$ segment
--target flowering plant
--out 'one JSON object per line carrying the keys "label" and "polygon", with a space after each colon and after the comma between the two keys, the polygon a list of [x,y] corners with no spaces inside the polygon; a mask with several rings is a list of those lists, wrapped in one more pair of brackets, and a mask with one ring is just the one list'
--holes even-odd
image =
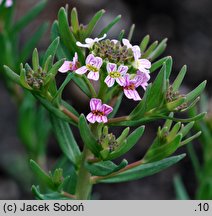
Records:
{"label": "flowering plant", "polygon": [[[59,9],[58,18],[52,26],[51,38],[52,42],[41,59],[36,48],[32,56],[32,66],[20,64],[20,72],[16,73],[5,65],[5,74],[16,83],[26,89],[48,110],[51,117],[52,126],[65,159],[56,165],[54,169],[48,173],[32,159],[30,163],[32,169],[40,181],[43,187],[33,186],[32,191],[37,199],[90,199],[93,185],[100,183],[115,183],[135,180],[157,173],[181,160],[186,154],[171,156],[177,149],[199,136],[200,132],[190,138],[184,138],[190,130],[193,124],[191,122],[201,119],[206,113],[202,113],[188,118],[175,117],[176,115],[188,110],[196,104],[207,82],[202,82],[199,86],[186,95],[180,94],[179,89],[186,72],[186,67],[184,66],[177,77],[173,82],[169,81],[172,68],[172,57],[157,58],[162,54],[166,47],[166,39],[159,43],[155,42],[149,46],[149,36],[144,37],[139,46],[131,43],[134,27],[133,25],[127,37],[122,30],[117,39],[109,39],[107,36],[111,28],[120,20],[120,16],[116,17],[113,21],[103,28],[95,39],[90,38],[94,28],[105,12],[104,10],[97,12],[87,26],[79,24],[77,12],[75,8],[71,11],[71,23],[68,22],[68,7]],[[129,165],[125,158],[117,164],[113,160],[124,156],[137,143],[144,133],[145,124],[165,118],[165,124],[159,127],[155,139],[143,157]],[[76,105],[64,101],[62,97],[63,90],[70,81],[74,82],[89,99],[90,111],[81,114],[75,109]],[[123,116],[117,116],[123,98],[127,99],[129,104],[129,113]],[[83,143],[83,150],[81,151],[79,146],[80,140],[76,140],[72,132],[70,124],[78,129]],[[58,87],[56,81],[56,76],[59,72],[67,75],[63,83]],[[117,137],[112,128],[117,126],[126,127]],[[153,73],[158,73],[155,79],[151,78]],[[135,107],[131,106],[133,101],[137,103]]]}

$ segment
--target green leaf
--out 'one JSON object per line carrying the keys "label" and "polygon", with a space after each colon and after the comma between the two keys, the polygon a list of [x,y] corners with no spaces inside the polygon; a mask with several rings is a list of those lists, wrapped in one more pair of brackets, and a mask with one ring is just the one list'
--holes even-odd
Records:
{"label": "green leaf", "polygon": [[132,24],[132,25],[129,32],[128,36],[128,40],[131,41],[135,28],[135,24]]}
{"label": "green leaf", "polygon": [[152,175],[161,171],[173,165],[181,160],[185,157],[185,154],[181,154],[181,155],[171,157],[155,162],[146,164],[142,164],[135,167],[127,170],[116,175],[111,176],[107,178],[106,177],[98,179],[97,182],[100,183],[114,183],[130,181],[139,179]]}
{"label": "green leaf", "polygon": [[108,33],[116,23],[120,21],[121,17],[121,15],[118,15],[115,19],[104,28],[99,35],[99,37],[101,37],[105,34],[109,34]]}
{"label": "green leaf", "polygon": [[35,19],[40,13],[44,8],[47,2],[47,0],[43,0],[41,1],[34,7],[23,16],[22,17],[21,19],[17,21],[13,27],[12,27],[10,35],[11,34],[15,34],[19,32]]}
{"label": "green leaf", "polygon": [[166,90],[166,64],[164,64],[155,80],[152,85],[153,86],[149,85],[145,93],[144,98],[136,107],[131,113],[130,115],[130,119],[132,120],[136,120],[139,118],[143,117],[144,113],[150,111],[151,109],[160,107],[160,105],[164,102],[164,98]]}
{"label": "green leaf", "polygon": [[71,17],[70,21],[71,19],[71,24],[73,32],[75,35],[79,30],[80,26],[79,25],[78,14],[76,8],[73,8],[71,12]]}
{"label": "green leaf", "polygon": [[143,134],[145,128],[146,127],[142,126],[136,129],[129,135],[125,141],[126,142],[121,143],[119,147],[109,155],[108,159],[112,160],[113,159],[117,158],[123,155],[132,149],[135,144],[136,144]]}
{"label": "green leaf", "polygon": [[200,85],[199,83],[199,86],[198,86],[192,91],[186,95],[186,102],[190,102],[197,98],[202,92],[204,89],[206,85],[207,81],[203,81]]}
{"label": "green leaf", "polygon": [[168,56],[165,62],[166,66],[166,79],[169,79],[172,69],[173,62],[172,57],[169,56],[169,58]]}
{"label": "green leaf", "polygon": [[[59,38],[60,33],[59,35],[59,26],[58,21],[54,21],[53,25],[52,23],[51,34],[51,40],[54,41],[58,36]],[[57,52],[56,54],[58,59],[67,58],[65,57],[69,58],[70,53],[67,53],[65,56],[65,47],[62,48],[61,40],[58,46]],[[70,58],[72,57],[71,55]]]}
{"label": "green leaf", "polygon": [[145,52],[146,49],[149,43],[150,37],[149,35],[146,35],[141,42],[140,45],[141,52]]}
{"label": "green leaf", "polygon": [[98,176],[105,176],[110,174],[114,172],[116,172],[120,170],[128,165],[128,163],[125,159],[118,165],[115,164],[111,161],[104,161],[93,164],[86,163],[85,166],[88,171],[93,175]]}
{"label": "green leaf", "polygon": [[76,123],[70,118],[66,115],[58,108],[54,106],[47,100],[37,95],[34,95],[41,103],[50,113],[51,114],[52,114],[61,119],[64,121],[71,123],[71,124],[76,126]]}
{"label": "green leaf", "polygon": [[161,55],[165,50],[167,46],[167,40],[168,40],[166,37],[165,39],[161,41],[154,51],[152,51],[148,57],[149,60],[150,58],[152,62],[154,60]]}
{"label": "green leaf", "polygon": [[90,98],[91,98],[91,94],[89,89],[85,82],[84,83],[83,76],[86,76],[84,75],[80,76],[75,74],[76,75],[72,77],[74,78],[72,78],[76,85]]}
{"label": "green leaf", "polygon": [[104,15],[105,11],[106,10],[101,10],[97,12],[93,17],[89,23],[86,28],[85,34],[85,38],[90,37],[90,36],[92,33],[96,25],[103,15]]}
{"label": "green leaf", "polygon": [[74,137],[70,127],[68,123],[61,120],[54,116],[51,116],[54,133],[55,134],[61,149],[68,159],[76,166],[77,166],[79,161],[81,157],[81,153],[79,149],[78,145]]}
{"label": "green leaf", "polygon": [[181,144],[181,145],[185,145],[189,143],[200,136],[202,133],[200,130],[199,132],[198,132],[192,136],[188,138],[187,139],[182,141]]}
{"label": "green leaf", "polygon": [[42,62],[43,62],[43,68],[46,62],[50,55],[51,57],[52,55],[52,60],[51,65],[53,64],[54,58],[57,51],[57,50],[60,40],[58,36],[50,45],[46,51]]}
{"label": "green leaf", "polygon": [[186,98],[185,97],[181,97],[183,98],[180,98],[174,101],[166,103],[166,107],[169,111],[173,111],[178,107],[184,103],[186,102]]}
{"label": "green leaf", "polygon": [[18,75],[12,70],[8,67],[9,66],[4,65],[4,71],[7,77],[13,81],[14,82],[18,84],[20,84],[20,79],[19,75]]}
{"label": "green leaf", "polygon": [[62,192],[61,193],[59,192],[53,192],[45,194],[42,194],[39,189],[39,187],[37,187],[34,185],[33,184],[31,191],[32,189],[32,192],[36,199],[41,200],[70,200],[68,199],[73,200],[70,197],[64,196]]}
{"label": "green leaf", "polygon": [[121,41],[122,41],[123,37],[124,39],[125,30],[121,30],[120,35],[119,33],[118,40]]}
{"label": "green leaf", "polygon": [[165,57],[161,59],[152,64],[150,69],[150,73],[154,72],[155,71],[162,66],[167,59],[168,58],[170,57]]}
{"label": "green leaf", "polygon": [[147,50],[146,50],[142,56],[142,58],[148,58],[149,56],[155,49],[158,45],[158,41],[155,41],[155,42],[151,44]]}
{"label": "green leaf", "polygon": [[189,133],[191,129],[194,125],[195,122],[193,121],[184,126],[183,124],[182,127],[180,131],[180,132],[184,138],[188,133]]}
{"label": "green leaf", "polygon": [[19,62],[26,62],[31,54],[33,50],[38,43],[39,41],[46,31],[48,26],[48,23],[43,23],[36,31],[25,44],[21,52]]}
{"label": "green leaf", "polygon": [[187,67],[185,64],[180,71],[176,79],[175,80],[172,85],[173,89],[173,91],[177,91],[182,83],[183,80],[186,74],[187,68]]}
{"label": "green leaf", "polygon": [[73,34],[70,30],[68,21],[67,16],[67,14],[64,8],[62,8],[59,10],[58,17],[59,31],[61,39],[63,43],[68,49],[71,55],[74,56],[75,52],[79,53],[78,54],[79,61],[82,63],[84,62],[84,56],[81,50],[76,44],[77,41],[76,40]]}
{"label": "green leaf", "polygon": [[44,183],[50,188],[54,190],[56,189],[55,186],[52,181],[51,177],[35,162],[36,161],[30,160],[30,166],[32,170],[36,177],[36,179],[37,177],[42,184]]}
{"label": "green leaf", "polygon": [[174,185],[176,193],[176,198],[179,200],[188,200],[190,199],[187,192],[185,187],[180,176],[178,175],[177,174],[174,178]]}
{"label": "green leaf", "polygon": [[39,57],[38,50],[35,48],[32,55],[32,59],[33,71],[37,72],[39,67]]}
{"label": "green leaf", "polygon": [[160,139],[158,138],[157,137],[153,144],[150,148],[145,155],[143,159],[145,162],[146,163],[158,161],[167,157],[174,153],[178,148],[179,148],[182,137],[181,133],[180,135],[179,133],[172,141],[164,143],[161,143]]}
{"label": "green leaf", "polygon": [[87,147],[94,155],[98,157],[99,155],[99,151],[101,150],[99,145],[90,128],[89,125],[88,125],[84,115],[82,113],[79,119],[79,125],[78,125],[81,137],[84,143]]}

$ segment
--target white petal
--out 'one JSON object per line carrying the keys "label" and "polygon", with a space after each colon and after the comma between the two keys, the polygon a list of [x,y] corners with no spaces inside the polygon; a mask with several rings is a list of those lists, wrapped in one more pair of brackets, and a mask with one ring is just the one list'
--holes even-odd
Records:
{"label": "white petal", "polygon": [[87,68],[86,66],[83,66],[79,68],[74,72],[81,75],[82,74],[86,73],[88,69]]}
{"label": "white petal", "polygon": [[72,62],[70,61],[65,61],[61,67],[60,67],[58,71],[62,73],[65,73],[69,71],[70,69],[70,64],[72,64]]}
{"label": "white petal", "polygon": [[128,39],[122,39],[122,43],[126,46],[128,47],[126,48],[132,48],[132,46]]}
{"label": "white petal", "polygon": [[99,72],[96,72],[90,71],[87,76],[89,79],[97,81],[99,78]]}
{"label": "white petal", "polygon": [[112,87],[114,85],[115,81],[115,79],[109,76],[107,76],[104,82],[106,83],[108,87]]}
{"label": "white petal", "polygon": [[76,45],[80,47],[89,48],[89,45],[87,44],[82,44],[82,43],[78,41],[77,40]]}

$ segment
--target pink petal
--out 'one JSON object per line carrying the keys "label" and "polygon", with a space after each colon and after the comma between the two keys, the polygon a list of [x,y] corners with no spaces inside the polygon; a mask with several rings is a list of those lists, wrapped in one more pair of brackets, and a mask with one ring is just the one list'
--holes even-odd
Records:
{"label": "pink petal", "polygon": [[141,99],[137,91],[135,90],[133,90],[133,98],[132,99],[136,101],[141,100]]}
{"label": "pink petal", "polygon": [[146,90],[146,88],[148,85],[147,81],[146,83],[142,83],[141,85],[144,90]]}
{"label": "pink petal", "polygon": [[6,0],[6,7],[11,7],[13,5],[13,1],[11,0]]}
{"label": "pink petal", "polygon": [[97,117],[96,115],[96,121],[99,123],[103,122],[102,121],[102,117],[98,115]]}
{"label": "pink petal", "polygon": [[116,78],[116,82],[121,86],[124,86],[125,84],[125,79],[122,77],[118,78]]}
{"label": "pink petal", "polygon": [[128,86],[130,83],[130,79],[129,74],[126,74],[124,77],[125,81],[124,79],[124,85],[122,86]]}
{"label": "pink petal", "polygon": [[115,81],[115,79],[109,76],[107,76],[104,82],[106,83],[108,87],[112,87],[114,85]]}
{"label": "pink petal", "polygon": [[86,118],[90,123],[94,123],[96,121],[96,117],[93,113],[89,113]]}
{"label": "pink petal", "polygon": [[119,42],[118,40],[114,39],[112,39],[111,42],[113,42],[115,44]]}
{"label": "pink petal", "polygon": [[75,71],[77,74],[82,74],[86,73],[88,69],[87,68],[86,66],[83,66],[79,68]]}
{"label": "pink petal", "polygon": [[151,67],[151,62],[149,60],[145,59],[139,59],[139,63],[142,67],[146,69],[150,69]]}
{"label": "pink petal", "polygon": [[105,116],[100,117],[102,118],[102,122],[105,123],[108,121],[107,117]]}
{"label": "pink petal", "polygon": [[102,105],[102,103],[100,99],[92,98],[90,101],[90,107],[91,111],[97,111],[101,109]]}
{"label": "pink petal", "polygon": [[107,71],[108,73],[113,72],[117,70],[117,65],[113,63],[107,63]]}
{"label": "pink petal", "polygon": [[92,62],[95,58],[93,54],[89,54],[86,59],[86,64],[90,64],[93,65]]}
{"label": "pink petal", "polygon": [[88,78],[89,79],[97,81],[99,78],[99,72],[96,72],[90,71],[87,76]]}
{"label": "pink petal", "polygon": [[70,71],[71,67],[70,69],[70,65],[73,63],[70,61],[65,61],[61,67],[60,67],[58,71],[62,73],[67,73],[65,72]]}
{"label": "pink petal", "polygon": [[101,111],[107,116],[109,114],[113,111],[113,108],[110,106],[106,104],[103,104],[101,108]]}
{"label": "pink petal", "polygon": [[132,49],[134,55],[134,59],[137,60],[141,57],[141,52],[140,47],[136,45],[137,46],[133,46]]}
{"label": "pink petal", "polygon": [[101,58],[100,57],[96,57],[95,59],[96,61],[95,65],[98,69],[99,68],[101,67],[103,62]]}
{"label": "pink petal", "polygon": [[122,39],[122,43],[126,46],[128,47],[126,48],[132,48],[132,46],[129,41],[128,39]]}
{"label": "pink petal", "polygon": [[75,54],[73,58],[73,64],[75,65],[78,61],[78,55],[76,51]]}
{"label": "pink petal", "polygon": [[124,93],[127,98],[129,99],[133,99],[134,95],[133,97],[133,93],[132,90],[124,89]]}
{"label": "pink petal", "polygon": [[120,65],[118,69],[118,72],[122,73],[121,74],[121,75],[125,75],[126,74],[128,70],[128,66]]}

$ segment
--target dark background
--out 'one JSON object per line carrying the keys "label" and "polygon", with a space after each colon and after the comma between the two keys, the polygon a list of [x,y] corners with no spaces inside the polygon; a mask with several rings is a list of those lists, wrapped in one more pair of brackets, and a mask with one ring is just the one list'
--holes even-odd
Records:
{"label": "dark background", "polygon": [[[156,40],[160,41],[164,38],[168,38],[168,46],[164,55],[172,55],[174,62],[172,77],[174,77],[183,65],[187,64],[188,68],[188,72],[183,85],[183,91],[193,88],[202,81],[206,79],[211,83],[212,77],[211,69],[212,63],[211,59],[212,53],[212,0],[186,0],[182,1],[176,0],[164,0],[160,1],[156,0],[98,0],[77,0],[73,1],[51,0],[43,13],[28,27],[22,32],[21,39],[21,45],[29,37],[35,26],[40,24],[45,20],[49,20],[50,24],[57,18],[57,13],[60,7],[69,2],[70,8],[77,7],[81,23],[86,24],[96,11],[103,8],[107,10],[101,25],[104,25],[113,19],[117,14],[122,14],[122,19],[118,25],[112,30],[109,36],[112,38],[117,36],[121,29],[129,30],[132,23],[136,23],[136,29],[132,40],[133,44],[139,44],[141,40],[146,34],[150,34],[152,42]],[[95,198],[102,199],[175,199],[173,180],[174,175],[180,173],[191,197],[194,198],[196,187],[196,183],[188,156],[186,159],[174,166],[160,173],[150,177],[136,181],[120,184],[102,184],[95,187],[94,192]],[[0,199],[22,199],[31,198],[29,190],[25,190],[5,171],[6,167],[11,167],[15,166],[19,167],[18,159],[13,157],[18,154],[18,157],[24,157],[25,153],[17,136],[16,126],[17,118],[17,111],[14,103],[10,98],[3,85],[0,80],[0,135],[1,139],[0,144]],[[132,161],[140,158],[151,143],[155,135],[158,124],[147,125],[147,127],[145,135],[137,146],[132,151],[128,153],[127,158]],[[17,0],[17,18],[21,17],[28,9],[38,1],[32,0]],[[49,168],[61,152],[52,138],[48,146]],[[45,49],[49,43],[49,31],[39,44],[39,49]],[[124,101],[121,112],[125,113],[125,110],[128,106],[129,101]],[[207,88],[208,95],[211,96],[211,91],[212,87],[208,83]],[[196,143],[195,147],[201,155],[200,144]],[[179,153],[186,152],[186,147],[177,152]],[[84,103],[80,100],[80,105],[79,109],[82,109]],[[69,93],[67,89],[65,97],[69,97]]]}

